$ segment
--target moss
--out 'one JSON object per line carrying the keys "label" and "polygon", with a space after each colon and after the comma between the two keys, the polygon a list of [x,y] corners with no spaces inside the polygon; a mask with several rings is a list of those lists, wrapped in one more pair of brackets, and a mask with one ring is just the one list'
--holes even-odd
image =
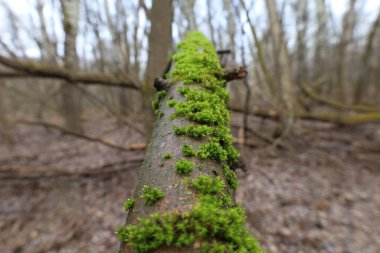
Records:
{"label": "moss", "polygon": [[166,153],[162,155],[162,158],[167,159],[169,159],[173,157],[174,156],[170,153]]}
{"label": "moss", "polygon": [[167,92],[164,90],[157,92],[157,98],[152,101],[152,106],[154,110],[155,114],[156,116],[157,114],[157,117],[161,118],[164,114],[163,112],[159,110],[159,104],[162,99],[166,96]]}
{"label": "moss", "polygon": [[167,105],[170,107],[174,107],[178,102],[177,100],[171,99],[167,101]]}
{"label": "moss", "polygon": [[195,156],[196,153],[195,152],[193,148],[191,148],[193,147],[187,144],[183,144],[182,147],[182,153],[184,157],[190,157]]}
{"label": "moss", "polygon": [[203,175],[196,177],[196,179],[190,184],[201,194],[214,194],[221,193],[225,187],[225,185],[223,181],[220,177],[216,177],[214,178],[209,176]]}
{"label": "moss", "polygon": [[[120,240],[126,243],[138,252],[142,253],[151,251],[162,246],[168,246],[181,247],[190,245],[196,241],[200,244],[200,252],[240,252],[263,253],[255,239],[251,237],[248,231],[244,226],[246,219],[243,208],[236,206],[232,207],[224,201],[210,194],[211,193],[220,193],[222,183],[218,182],[219,187],[214,187],[212,192],[205,190],[201,192],[200,200],[191,211],[182,214],[176,213],[168,213],[160,214],[156,213],[147,218],[140,219],[140,226],[129,225],[120,228],[117,232]],[[203,178],[196,182],[201,185],[203,190],[215,181]]]}
{"label": "moss", "polygon": [[150,206],[154,204],[164,197],[164,193],[159,189],[157,187],[151,188],[150,186],[146,185],[144,185],[143,189],[143,193],[141,196],[145,201],[145,205]]}
{"label": "moss", "polygon": [[158,110],[159,106],[159,101],[156,99],[155,98],[152,102],[152,107],[154,110]]}
{"label": "moss", "polygon": [[194,138],[202,138],[208,136],[213,133],[213,128],[206,125],[189,125],[191,126],[179,127],[173,127],[174,133],[177,135],[185,135]]}
{"label": "moss", "polygon": [[175,165],[175,172],[181,175],[188,175],[192,172],[194,167],[194,163],[190,161],[186,160],[180,160],[182,161],[178,161]]}
{"label": "moss", "polygon": [[166,94],[167,94],[166,90],[162,90],[157,93],[158,95],[158,99],[160,100],[164,98],[165,98]]}
{"label": "moss", "polygon": [[227,166],[224,166],[223,169],[227,184],[232,190],[235,190],[237,187],[239,183],[239,182],[237,178],[236,173]]}
{"label": "moss", "polygon": [[134,199],[128,198],[124,203],[124,207],[125,211],[128,211],[132,209],[135,203],[135,200]]}

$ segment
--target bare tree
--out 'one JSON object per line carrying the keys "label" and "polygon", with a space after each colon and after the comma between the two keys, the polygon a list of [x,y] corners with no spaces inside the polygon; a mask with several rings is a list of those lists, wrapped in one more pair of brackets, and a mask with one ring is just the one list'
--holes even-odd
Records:
{"label": "bare tree", "polygon": [[[62,16],[62,21],[65,34],[64,51],[64,65],[66,69],[73,70],[77,69],[79,67],[78,58],[76,50],[76,39],[78,31],[79,15],[79,0],[61,0]],[[63,109],[66,127],[72,130],[79,132],[83,131],[81,123],[82,105],[80,93],[76,88],[71,82],[64,82],[62,86],[62,95]]]}
{"label": "bare tree", "polygon": [[357,0],[350,0],[349,8],[345,14],[343,18],[343,24],[340,41],[337,48],[338,52],[336,65],[337,71],[336,76],[337,74],[336,87],[336,93],[337,99],[343,102],[346,100],[345,88],[349,87],[344,84],[345,80],[345,62],[346,64],[348,46],[349,46],[353,39],[353,34],[355,26],[356,18],[356,12],[355,7]]}
{"label": "bare tree", "polygon": [[145,113],[145,125],[147,128],[148,136],[151,130],[154,120],[153,110],[151,106],[151,103],[154,92],[153,82],[156,76],[161,76],[169,62],[170,55],[172,44],[172,32],[173,8],[172,0],[164,0],[160,1],[154,1],[150,13],[150,17],[151,29],[149,35],[149,41],[148,58],[145,77],[145,82],[143,86],[143,106]]}
{"label": "bare tree", "polygon": [[373,72],[374,68],[374,62],[370,60],[373,56],[375,37],[376,39],[376,33],[379,33],[380,25],[380,9],[379,9],[377,17],[373,23],[367,37],[365,47],[361,56],[360,69],[360,73],[355,85],[354,98],[354,102],[361,102],[362,98],[367,94],[369,86],[370,86],[371,76]]}
{"label": "bare tree", "polygon": [[[266,0],[266,4],[269,18],[271,26],[272,35],[275,48],[277,48],[278,52],[278,61],[280,69],[280,75],[277,80],[281,85],[281,98],[284,104],[285,108],[286,126],[286,130],[290,128],[293,125],[295,109],[295,94],[293,81],[292,76],[291,63],[283,31],[281,25],[278,13],[276,8],[276,4],[275,0]],[[287,130],[283,133],[286,134]]]}
{"label": "bare tree", "polygon": [[308,0],[297,0],[294,7],[296,14],[297,39],[296,64],[297,68],[296,69],[296,82],[299,87],[308,77],[307,58],[306,60],[307,54],[306,35],[308,27]]}
{"label": "bare tree", "polygon": [[315,0],[316,7],[317,23],[317,29],[314,36],[314,44],[313,67],[313,79],[316,79],[326,72],[326,64],[329,64],[326,60],[328,43],[327,26],[327,19],[326,0]]}

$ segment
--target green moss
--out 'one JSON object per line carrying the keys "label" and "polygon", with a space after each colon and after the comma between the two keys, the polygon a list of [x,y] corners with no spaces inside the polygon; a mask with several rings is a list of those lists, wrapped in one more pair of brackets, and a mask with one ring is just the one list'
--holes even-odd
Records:
{"label": "green moss", "polygon": [[186,135],[193,138],[202,138],[208,136],[213,133],[213,128],[206,125],[189,125],[191,126],[179,127],[173,127],[174,133],[177,135]]}
{"label": "green moss", "polygon": [[[139,226],[129,225],[120,228],[117,232],[120,240],[126,243],[138,252],[142,253],[151,251],[162,246],[168,246],[181,247],[190,245],[196,241],[200,244],[200,252],[236,252],[263,253],[255,239],[251,237],[248,231],[244,226],[246,219],[244,211],[241,207],[232,207],[226,208],[226,202],[208,194],[200,196],[200,200],[191,211],[183,214],[176,213],[154,214],[150,217],[141,219]],[[216,187],[215,192],[221,190]]]}
{"label": "green moss", "polygon": [[157,98],[152,101],[152,106],[154,110],[155,114],[156,116],[157,114],[157,117],[161,118],[164,114],[163,112],[159,110],[159,104],[162,99],[166,96],[167,92],[164,90],[157,92]]}
{"label": "green moss", "polygon": [[239,183],[238,179],[237,178],[236,173],[232,170],[226,165],[223,168],[223,169],[227,184],[232,190],[235,190],[237,187]]}
{"label": "green moss", "polygon": [[194,163],[190,161],[186,160],[180,160],[182,161],[178,161],[175,165],[175,172],[181,175],[189,175],[192,171],[194,167]]}
{"label": "green moss", "polygon": [[166,153],[162,155],[162,158],[167,159],[169,159],[173,157],[174,156],[170,153]]}
{"label": "green moss", "polygon": [[125,211],[128,211],[132,209],[135,203],[135,200],[134,199],[128,198],[124,203],[124,207]]}
{"label": "green moss", "polygon": [[195,156],[195,152],[193,148],[191,148],[193,147],[187,144],[183,144],[182,147],[182,153],[184,157],[190,157]]}
{"label": "green moss", "polygon": [[150,186],[146,185],[144,185],[143,189],[143,193],[141,196],[145,201],[145,205],[150,206],[154,204],[164,197],[164,193],[159,189],[157,187],[151,188]]}
{"label": "green moss", "polygon": [[216,177],[214,178],[209,176],[203,175],[196,177],[196,179],[190,184],[201,194],[214,194],[221,193],[225,187],[225,185],[223,181],[220,177]]}
{"label": "green moss", "polygon": [[157,93],[158,95],[158,99],[160,100],[164,98],[165,98],[166,94],[167,94],[166,90],[162,90]]}
{"label": "green moss", "polygon": [[155,98],[152,102],[152,107],[154,110],[158,110],[159,106],[159,101],[156,99]]}
{"label": "green moss", "polygon": [[178,102],[177,100],[171,99],[167,101],[167,105],[170,107],[174,107]]}

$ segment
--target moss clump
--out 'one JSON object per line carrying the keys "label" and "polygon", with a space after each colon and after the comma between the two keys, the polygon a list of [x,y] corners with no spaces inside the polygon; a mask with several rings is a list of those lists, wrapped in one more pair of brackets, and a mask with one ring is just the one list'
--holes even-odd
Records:
{"label": "moss clump", "polygon": [[175,165],[175,172],[181,175],[188,175],[192,172],[194,167],[194,163],[190,161],[186,160],[180,160],[182,161],[178,161]]}
{"label": "moss clump", "polygon": [[223,181],[220,177],[216,177],[214,178],[209,176],[203,175],[201,175],[196,178],[191,184],[200,194],[217,194],[222,192],[225,187],[225,183]]}
{"label": "moss clump", "polygon": [[157,93],[158,95],[158,100],[160,100],[164,98],[165,98],[166,94],[167,94],[166,90],[162,90]]}
{"label": "moss clump", "polygon": [[170,153],[166,153],[162,155],[162,158],[167,159],[169,159],[173,157],[174,156]]}
{"label": "moss clump", "polygon": [[167,105],[170,107],[174,107],[178,102],[177,100],[171,99],[167,101]]}
{"label": "moss clump", "polygon": [[146,185],[144,185],[143,189],[143,193],[141,196],[145,201],[145,205],[150,206],[154,204],[164,197],[164,193],[159,189],[157,187],[151,188],[150,186]]}
{"label": "moss clump", "polygon": [[159,104],[162,99],[166,96],[167,92],[164,90],[157,92],[157,98],[152,101],[152,106],[156,115],[157,115],[157,117],[161,118],[164,114],[163,112],[159,110]]}
{"label": "moss clump", "polygon": [[152,102],[152,107],[154,110],[158,110],[159,106],[159,101],[156,99],[155,98]]}
{"label": "moss clump", "polygon": [[135,203],[135,200],[134,199],[128,198],[124,203],[124,207],[125,211],[128,211],[132,209]]}
{"label": "moss clump", "polygon": [[202,138],[211,135],[213,132],[213,128],[206,125],[189,125],[191,126],[179,127],[173,127],[174,133],[177,135],[186,135],[193,138]]}
{"label": "moss clump", "polygon": [[[225,201],[221,198],[216,196],[221,195],[222,187],[222,180],[201,176],[194,181],[200,190],[200,196],[199,201],[192,210],[183,214],[175,213],[154,214],[147,218],[140,219],[140,226],[129,225],[120,228],[117,232],[120,240],[126,243],[138,252],[145,253],[163,246],[168,246],[181,247],[190,245],[196,241],[200,243],[200,252],[226,252],[230,253],[237,252],[264,253],[260,248],[257,241],[251,237],[248,231],[244,226],[246,218],[243,208],[236,206],[231,206],[231,202]],[[213,187],[213,191],[205,190],[215,182],[219,186]]]}
{"label": "moss clump", "polygon": [[229,166],[224,166],[223,169],[227,184],[232,190],[235,190],[237,187],[239,183],[238,179],[237,178],[236,173],[232,170],[227,167]]}
{"label": "moss clump", "polygon": [[183,144],[182,147],[182,153],[184,157],[190,157],[195,156],[196,153],[192,147],[193,146],[191,146],[187,144]]}

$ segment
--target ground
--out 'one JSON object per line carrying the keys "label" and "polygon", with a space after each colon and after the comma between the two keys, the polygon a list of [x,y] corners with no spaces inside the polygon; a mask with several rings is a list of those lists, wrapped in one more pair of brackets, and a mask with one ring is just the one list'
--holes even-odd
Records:
{"label": "ground", "polygon": [[[380,126],[372,124],[350,127],[339,127],[329,124],[310,122],[300,122],[284,148],[276,148],[262,142],[253,136],[250,141],[250,146],[241,150],[246,164],[246,171],[237,171],[241,181],[235,199],[246,208],[248,219],[247,226],[260,241],[268,253],[283,252],[296,253],[331,252],[380,253]],[[58,131],[37,126],[20,125],[13,129],[16,138],[14,146],[8,146],[0,139],[0,253],[21,252],[31,253],[44,252],[117,252],[119,244],[114,231],[126,220],[123,205],[125,199],[132,196],[136,181],[137,171],[144,155],[144,151],[125,152],[65,135],[61,135]],[[144,138],[110,120],[98,119],[96,123],[86,122],[86,134],[103,138],[125,146],[143,142]],[[251,118],[250,127],[270,137],[274,123]],[[233,115],[234,126],[240,122],[239,115]],[[237,135],[239,130],[235,127],[233,133]]]}

